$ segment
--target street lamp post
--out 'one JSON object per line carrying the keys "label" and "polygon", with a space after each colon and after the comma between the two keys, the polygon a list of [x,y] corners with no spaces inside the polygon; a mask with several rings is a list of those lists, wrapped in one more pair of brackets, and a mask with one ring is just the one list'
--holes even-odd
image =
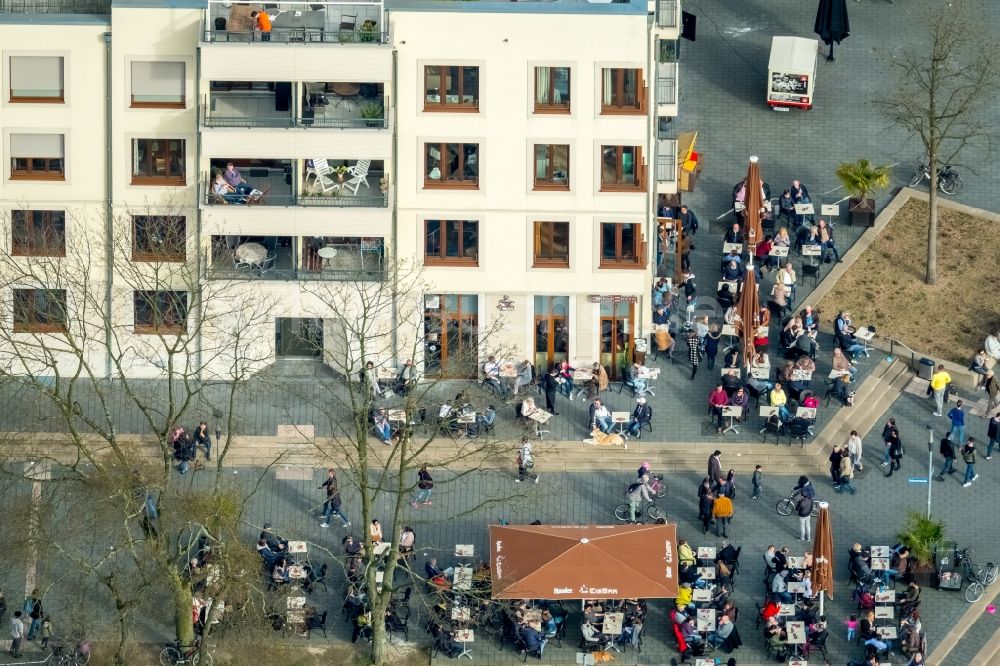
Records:
{"label": "street lamp post", "polygon": [[929,520],[931,516],[932,486],[933,468],[933,442],[934,440],[933,427],[930,423],[926,425],[928,436],[928,451],[927,496],[927,519]]}

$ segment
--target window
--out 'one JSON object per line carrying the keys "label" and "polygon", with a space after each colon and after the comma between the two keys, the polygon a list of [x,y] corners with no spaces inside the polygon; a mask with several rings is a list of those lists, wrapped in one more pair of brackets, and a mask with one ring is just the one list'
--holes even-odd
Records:
{"label": "window", "polygon": [[52,333],[65,332],[67,319],[66,290],[26,289],[15,289],[13,293],[14,299],[14,333]]}
{"label": "window", "polygon": [[558,145],[548,144],[546,145],[535,145],[535,166],[534,189],[551,189],[568,190],[570,186],[569,181],[569,145]]}
{"label": "window", "polygon": [[601,191],[617,191],[640,190],[644,188],[645,177],[642,159],[641,147],[635,146],[602,146]]}
{"label": "window", "polygon": [[478,144],[436,143],[427,143],[425,147],[425,187],[452,188],[463,188],[474,189],[478,188]]}
{"label": "window", "polygon": [[569,267],[569,222],[563,222],[535,221],[534,226],[534,259],[533,266],[538,267]]}
{"label": "window", "polygon": [[424,256],[425,264],[436,265],[451,265],[478,266],[478,221],[434,220],[425,220],[425,252]]}
{"label": "window", "polygon": [[542,113],[570,113],[570,67],[535,67],[535,112]]}
{"label": "window", "polygon": [[64,103],[64,71],[63,58],[56,56],[11,56],[9,60],[9,101],[15,103]]}
{"label": "window", "polygon": [[424,299],[425,309],[424,313],[425,329],[423,362],[425,375],[431,377],[475,378],[478,373],[479,360],[478,327],[478,299],[477,295],[425,294]]}
{"label": "window", "polygon": [[187,299],[187,292],[181,291],[134,291],[134,333],[139,334],[156,334],[179,335],[186,332]]}
{"label": "window", "polygon": [[181,62],[135,61],[131,62],[131,108],[185,108],[185,64]]}
{"label": "window", "polygon": [[479,66],[432,66],[425,66],[425,111],[478,111],[479,73]]}
{"label": "window", "polygon": [[65,256],[65,215],[64,211],[39,210],[15,210],[11,212],[12,226],[12,256]]}
{"label": "window", "polygon": [[64,143],[62,134],[12,134],[10,136],[11,172],[10,179],[15,180],[65,180],[64,165]]}
{"label": "window", "polygon": [[601,223],[601,249],[600,264],[601,268],[610,267],[617,267],[640,268],[644,266],[645,246],[642,240],[641,225],[636,223]]}
{"label": "window", "polygon": [[621,113],[645,113],[645,92],[641,70],[637,69],[605,68],[602,72],[602,113],[608,114]]}
{"label": "window", "polygon": [[132,144],[133,158],[132,184],[141,185],[185,185],[185,141],[181,139],[133,139]]}
{"label": "window", "polygon": [[184,216],[133,216],[133,261],[146,262],[154,261],[165,262],[182,262],[186,257],[186,221]]}
{"label": "window", "polygon": [[678,62],[680,55],[680,39],[665,40],[661,38],[658,42],[658,62]]}

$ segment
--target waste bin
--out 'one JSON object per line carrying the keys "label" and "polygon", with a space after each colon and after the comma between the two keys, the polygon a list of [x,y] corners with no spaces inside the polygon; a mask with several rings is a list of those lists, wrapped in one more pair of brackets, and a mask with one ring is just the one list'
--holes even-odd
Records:
{"label": "waste bin", "polygon": [[934,372],[934,361],[925,357],[920,359],[917,370],[918,377],[922,379],[929,380],[931,379]]}

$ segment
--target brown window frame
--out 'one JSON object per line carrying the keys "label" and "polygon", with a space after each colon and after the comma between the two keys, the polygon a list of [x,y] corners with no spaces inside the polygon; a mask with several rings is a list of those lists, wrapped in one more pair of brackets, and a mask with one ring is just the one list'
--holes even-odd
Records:
{"label": "brown window frame", "polygon": [[[423,78],[424,86],[424,102],[423,111],[428,112],[450,112],[475,113],[479,111],[480,88],[479,73],[480,67],[476,65],[425,65]],[[461,101],[448,103],[447,98],[447,86],[445,82],[445,71],[457,67],[458,91],[459,101],[464,97],[465,75],[465,69],[476,69],[476,86],[475,101],[471,103]],[[439,72],[439,102],[429,102],[427,98],[428,92],[428,77],[430,68],[437,68]]]}
{"label": "brown window frame", "polygon": [[[132,262],[183,262],[186,258],[186,247],[187,241],[185,216],[132,215]],[[154,235],[158,233],[162,247],[158,249],[151,247],[140,247],[148,244],[139,242],[144,236],[148,242],[156,242]],[[174,225],[174,229],[164,228],[169,225]],[[152,228],[154,224],[159,225],[159,229]]]}
{"label": "brown window frame", "polygon": [[[533,151],[533,190],[547,190],[566,191],[570,190],[570,144],[535,144]],[[565,148],[565,181],[557,181],[553,179],[553,165],[555,161],[555,150]],[[538,179],[538,162],[539,158],[538,151],[539,147],[544,147],[547,164],[545,179]]]}
{"label": "brown window frame", "polygon": [[[642,115],[646,113],[648,91],[646,85],[642,68],[601,68],[601,83],[599,89],[602,115]],[[625,81],[627,72],[636,72],[636,105],[628,105],[624,104],[625,92]],[[617,104],[605,104],[604,72],[608,70],[612,71],[612,84],[613,90],[612,97],[621,101]]]}
{"label": "brown window frame", "polygon": [[[556,103],[552,102],[544,103],[538,101],[538,84],[539,70],[544,69],[551,70],[562,69],[566,70],[567,74],[567,84],[572,92],[572,68],[568,66],[536,66],[534,69],[534,112],[542,114],[571,114],[572,95],[565,103]],[[555,82],[550,70],[548,91],[548,96],[550,100],[554,98],[555,90]]]}
{"label": "brown window frame", "polygon": [[[11,167],[10,180],[65,181],[65,157],[51,158],[11,157]],[[36,170],[36,162],[43,162],[43,168]],[[18,168],[18,161],[24,161],[24,168]],[[52,163],[59,163],[55,167]]]}
{"label": "brown window frame", "polygon": [[[600,171],[600,192],[629,192],[644,191],[646,187],[646,169],[642,159],[642,146],[602,145],[600,149],[599,167]],[[616,181],[604,181],[604,153],[607,148],[614,148],[616,153]],[[635,179],[633,183],[622,182],[623,174],[623,157],[627,148],[633,148],[635,162],[634,167]]]}
{"label": "brown window frame", "polygon": [[[535,221],[533,227],[533,267],[540,268],[570,268],[570,238],[571,228],[569,222],[561,221]],[[566,231],[566,254],[564,258],[555,256],[543,256],[544,252],[543,246],[547,243],[551,249],[555,247],[556,225],[565,225]],[[552,251],[548,253],[554,255]]]}
{"label": "brown window frame", "polygon": [[[141,335],[183,335],[187,334],[188,298],[188,291],[166,290],[135,290],[133,294],[134,318],[134,333]],[[140,306],[143,302],[148,305],[151,322],[139,322]],[[179,322],[166,323],[165,314],[174,314],[177,306],[183,307]]]}
{"label": "brown window frame", "polygon": [[[459,143],[443,142],[439,143],[424,143],[424,189],[479,189],[479,171],[481,164],[479,159],[480,153],[480,143]],[[465,175],[465,149],[467,145],[476,145],[476,180],[467,180],[445,179],[443,170],[440,179],[430,179],[428,166],[429,148],[436,148],[441,156],[438,160],[440,172],[444,158],[448,153],[448,146],[455,146],[458,159],[456,172]]]}
{"label": "brown window frame", "polygon": [[11,210],[11,256],[66,257],[66,227],[65,212],[56,210]]}
{"label": "brown window frame", "polygon": [[[423,242],[424,264],[430,266],[446,266],[479,267],[479,220],[457,220],[425,219],[423,229],[424,233]],[[457,223],[457,246],[458,256],[448,256],[448,230],[447,225]],[[464,244],[466,225],[475,225],[475,247],[466,248]],[[427,242],[432,233],[437,234],[438,254],[428,254]],[[435,233],[430,230],[430,224],[438,222],[438,229]],[[470,250],[474,253],[472,257],[466,256]]]}
{"label": "brown window frame", "polygon": [[[186,139],[180,138],[138,138],[131,141],[132,154],[132,169],[131,184],[143,186],[147,185],[158,186],[186,186]],[[171,164],[171,160],[175,157],[169,148],[171,142],[176,141],[180,142],[181,148],[180,162],[182,170],[181,174],[177,176],[169,173],[163,176],[138,174],[136,172],[135,156],[136,142],[162,142],[163,147],[156,156],[147,148],[144,159],[146,171],[152,171],[153,161],[158,157],[163,159],[165,167],[169,171]]]}
{"label": "brown window frame", "polygon": [[[599,267],[615,269],[644,269],[646,264],[647,245],[643,237],[642,224],[638,223],[618,222],[601,222],[599,226],[599,237],[598,241],[599,253]],[[606,226],[615,226],[615,257],[609,259],[604,256],[604,235]],[[623,256],[622,233],[625,226],[631,226],[633,231],[632,252],[635,258],[631,259]]]}
{"label": "brown window frame", "polygon": [[[66,333],[68,329],[66,318],[67,306],[65,289],[13,289],[13,333]],[[63,315],[60,322],[57,317],[53,317],[53,311],[48,301],[50,297],[46,296],[45,318],[54,321],[38,321],[37,315],[42,311],[37,308],[37,292],[43,292],[47,294],[61,294],[61,299],[53,296],[53,304],[59,309],[54,313]],[[26,318],[25,315],[29,306],[32,317]]]}
{"label": "brown window frame", "polygon": [[186,93],[186,87],[187,63],[180,61],[162,61],[165,62],[178,63],[183,66],[185,79],[182,86],[183,92],[181,93],[180,100],[171,102],[163,101],[136,101],[135,95],[131,93],[133,83],[132,77],[134,73],[130,64],[129,70],[130,82],[130,108],[139,109],[185,109],[187,100]]}

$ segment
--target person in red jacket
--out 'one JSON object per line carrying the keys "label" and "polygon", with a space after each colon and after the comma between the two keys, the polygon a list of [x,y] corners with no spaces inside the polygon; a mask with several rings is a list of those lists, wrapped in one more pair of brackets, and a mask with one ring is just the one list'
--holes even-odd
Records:
{"label": "person in red jacket", "polygon": [[708,401],[713,413],[717,418],[717,433],[721,434],[723,426],[723,422],[722,407],[728,404],[729,397],[723,387],[722,382],[718,382],[709,396]]}

